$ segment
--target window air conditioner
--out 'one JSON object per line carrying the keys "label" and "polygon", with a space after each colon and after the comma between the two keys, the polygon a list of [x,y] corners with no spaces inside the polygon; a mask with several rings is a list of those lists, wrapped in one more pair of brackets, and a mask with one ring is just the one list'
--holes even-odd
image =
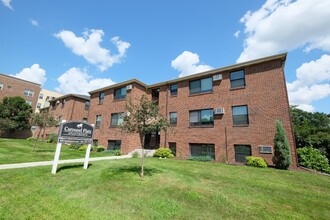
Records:
{"label": "window air conditioner", "polygon": [[213,81],[217,81],[222,80],[222,74],[218,74],[213,76]]}
{"label": "window air conditioner", "polygon": [[224,108],[215,108],[214,110],[214,114],[219,115],[220,114],[224,114]]}
{"label": "window air conditioner", "polygon": [[271,154],[272,152],[272,146],[265,146],[261,145],[263,146],[259,146],[259,152],[262,153],[267,154]]}
{"label": "window air conditioner", "polygon": [[131,84],[126,86],[126,90],[131,90],[132,89],[132,85]]}

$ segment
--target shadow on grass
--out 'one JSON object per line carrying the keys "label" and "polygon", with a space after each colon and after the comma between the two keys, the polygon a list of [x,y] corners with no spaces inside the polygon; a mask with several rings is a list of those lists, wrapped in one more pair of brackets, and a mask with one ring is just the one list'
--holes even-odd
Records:
{"label": "shadow on grass", "polygon": [[[139,176],[140,176],[141,172],[141,166],[135,165],[131,165],[133,166],[126,166],[116,167],[112,167],[103,171],[103,177],[108,178],[128,177],[129,175],[126,174],[135,174]],[[144,176],[151,176],[155,174],[156,173],[161,173],[162,171],[158,169],[150,167],[144,167]]]}
{"label": "shadow on grass", "polygon": [[[57,169],[57,172],[59,172],[63,170],[72,169],[79,168],[83,168],[84,165],[82,164],[78,164],[74,165],[66,165],[62,166]],[[88,164],[88,168],[92,166],[92,164]]]}
{"label": "shadow on grass", "polygon": [[42,150],[36,150],[33,152],[56,152],[52,149],[44,149]]}

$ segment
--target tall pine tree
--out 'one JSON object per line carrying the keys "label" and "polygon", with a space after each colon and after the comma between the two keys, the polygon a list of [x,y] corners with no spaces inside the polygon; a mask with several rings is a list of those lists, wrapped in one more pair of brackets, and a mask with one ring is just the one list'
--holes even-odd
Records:
{"label": "tall pine tree", "polygon": [[286,133],[280,121],[276,120],[276,133],[274,139],[274,153],[273,162],[276,168],[283,169],[288,169],[288,168],[291,164],[291,157],[290,148],[286,135]]}

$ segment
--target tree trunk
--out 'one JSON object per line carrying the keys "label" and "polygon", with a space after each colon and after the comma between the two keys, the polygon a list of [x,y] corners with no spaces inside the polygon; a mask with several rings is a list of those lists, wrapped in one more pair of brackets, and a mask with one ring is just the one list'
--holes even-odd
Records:
{"label": "tree trunk", "polygon": [[142,148],[141,163],[141,170],[140,177],[143,178],[144,176],[144,148],[145,136],[144,134],[140,134],[140,140]]}
{"label": "tree trunk", "polygon": [[32,152],[36,151],[35,150],[35,148],[37,144],[39,138],[42,130],[44,128],[40,127],[39,126],[39,131],[37,137],[33,146]]}

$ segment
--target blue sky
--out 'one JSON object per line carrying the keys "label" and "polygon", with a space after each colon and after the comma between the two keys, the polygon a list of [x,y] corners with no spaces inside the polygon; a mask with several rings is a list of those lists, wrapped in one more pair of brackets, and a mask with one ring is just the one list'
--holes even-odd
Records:
{"label": "blue sky", "polygon": [[79,93],[84,94],[94,89],[134,78],[141,80],[147,84],[151,84],[237,63],[283,52],[288,52],[285,70],[290,102],[307,111],[318,111],[330,113],[330,1],[324,0],[235,0],[231,1],[219,0],[171,0],[157,1],[149,0],[133,1],[123,0],[119,1],[107,0],[82,1],[74,0],[70,1],[10,0],[1,0],[0,9],[0,25],[1,29],[0,40],[0,72],[40,83],[43,88],[64,93]]}

